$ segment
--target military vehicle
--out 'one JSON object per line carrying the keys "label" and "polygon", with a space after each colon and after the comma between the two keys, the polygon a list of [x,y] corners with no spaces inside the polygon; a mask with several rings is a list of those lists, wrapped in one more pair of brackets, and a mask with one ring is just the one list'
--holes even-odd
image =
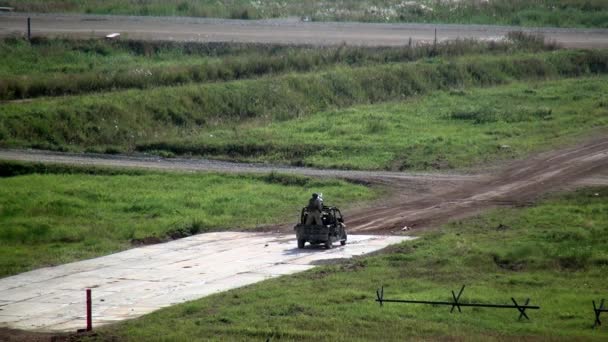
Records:
{"label": "military vehicle", "polygon": [[341,245],[345,245],[347,240],[346,226],[345,226],[343,217],[339,209],[335,207],[324,206],[321,214],[323,225],[306,225],[306,219],[308,214],[307,207],[304,207],[301,212],[300,221],[294,228],[296,232],[297,242],[298,248],[304,248],[306,241],[312,245],[318,245],[323,244],[327,249],[331,249],[333,247],[333,243],[339,241]]}

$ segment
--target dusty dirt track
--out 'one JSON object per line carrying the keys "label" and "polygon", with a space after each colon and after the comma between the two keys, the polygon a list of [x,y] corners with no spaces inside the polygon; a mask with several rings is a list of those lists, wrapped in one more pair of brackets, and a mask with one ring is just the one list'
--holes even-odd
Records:
{"label": "dusty dirt track", "polygon": [[479,25],[405,24],[362,23],[344,22],[303,22],[298,19],[244,20],[211,19],[205,18],[155,17],[80,15],[34,14],[17,13],[11,14],[0,14],[0,36],[15,35],[22,35],[26,33],[26,19],[29,15],[32,19],[32,35],[40,36],[102,37],[110,33],[117,32],[130,39],[194,41],[213,42],[238,42],[327,45],[341,44],[375,46],[395,46],[408,44],[409,38],[414,43],[420,42],[427,43],[435,40],[435,28],[438,41],[469,38],[484,40],[495,40],[505,36],[509,31],[520,31],[535,32],[542,34],[548,39],[569,48],[608,48],[608,29],[523,28],[519,27]]}
{"label": "dusty dirt track", "polygon": [[[434,226],[451,220],[473,215],[489,208],[501,206],[518,206],[527,204],[549,191],[561,190],[583,185],[608,185],[608,137],[604,135],[575,146],[538,154],[526,159],[512,162],[495,168],[497,171],[474,174],[445,174],[423,173],[413,174],[386,172],[323,170],[304,168],[279,167],[200,160],[178,159],[164,159],[145,157],[66,154],[40,151],[0,150],[0,159],[54,163],[140,168],[165,170],[265,173],[273,171],[311,176],[329,176],[386,185],[393,190],[393,195],[366,208],[354,208],[346,212],[349,229],[351,233],[403,233],[406,226],[415,229]],[[289,224],[271,228],[281,230],[289,230]]]}
{"label": "dusty dirt track", "polygon": [[384,206],[351,215],[349,221],[350,226],[360,232],[399,232],[405,227],[426,227],[471,215],[492,207],[525,205],[550,191],[562,190],[582,185],[608,185],[608,137],[601,137],[572,147],[539,154],[527,159],[513,162],[504,166],[492,174],[479,175],[477,180],[464,183],[444,193],[437,193],[437,188],[432,194],[425,196],[413,196],[410,200],[401,196]]}

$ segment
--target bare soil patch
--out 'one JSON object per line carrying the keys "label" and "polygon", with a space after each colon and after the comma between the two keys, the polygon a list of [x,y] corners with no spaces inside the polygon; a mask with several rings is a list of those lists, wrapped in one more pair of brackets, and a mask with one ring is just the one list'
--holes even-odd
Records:
{"label": "bare soil patch", "polygon": [[576,146],[543,153],[521,160],[510,163],[491,174],[481,174],[475,179],[450,187],[435,183],[431,195],[413,196],[408,199],[403,196],[395,196],[381,205],[351,213],[348,218],[349,230],[355,232],[366,232],[399,234],[410,230],[433,226],[452,220],[470,216],[491,208],[502,206],[518,206],[527,205],[548,192],[567,189],[586,184],[585,179],[592,179],[594,185],[603,178],[597,176],[608,170],[608,136],[589,140]]}

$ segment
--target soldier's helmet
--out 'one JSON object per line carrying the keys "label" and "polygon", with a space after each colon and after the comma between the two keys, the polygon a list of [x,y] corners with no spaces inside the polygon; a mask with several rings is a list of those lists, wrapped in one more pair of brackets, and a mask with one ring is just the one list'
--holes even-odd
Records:
{"label": "soldier's helmet", "polygon": [[314,198],[318,198],[318,194],[317,193],[313,193],[312,196]]}

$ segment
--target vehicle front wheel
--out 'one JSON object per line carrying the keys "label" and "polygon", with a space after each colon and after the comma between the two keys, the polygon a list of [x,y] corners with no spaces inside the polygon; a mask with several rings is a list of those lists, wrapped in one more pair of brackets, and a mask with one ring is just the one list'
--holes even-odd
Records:
{"label": "vehicle front wheel", "polygon": [[333,245],[331,240],[327,240],[325,243],[326,250],[327,249],[332,249]]}
{"label": "vehicle front wheel", "polygon": [[298,240],[297,245],[299,246],[297,247],[301,249],[305,247],[305,240]]}
{"label": "vehicle front wheel", "polygon": [[343,237],[343,238],[340,242],[341,246],[342,246],[346,245],[347,239],[347,235],[345,231]]}

